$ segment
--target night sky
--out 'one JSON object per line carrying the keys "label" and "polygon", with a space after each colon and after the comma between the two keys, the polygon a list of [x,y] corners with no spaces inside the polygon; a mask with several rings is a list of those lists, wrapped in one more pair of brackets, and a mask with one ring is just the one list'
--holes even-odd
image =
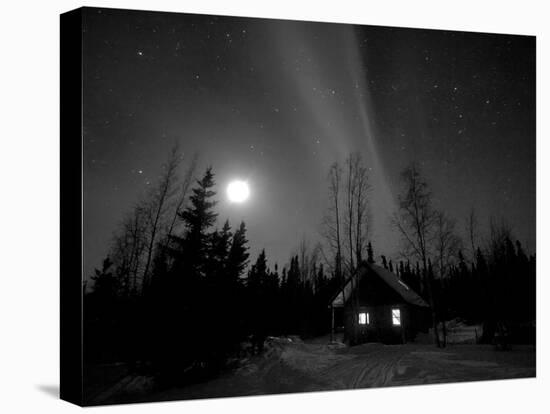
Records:
{"label": "night sky", "polygon": [[[96,9],[86,9],[84,21],[84,269],[88,275],[107,253],[114,229],[148,186],[153,185],[172,146],[178,140],[187,160],[199,153],[199,176],[209,164],[216,174],[219,221],[229,218],[234,227],[242,218],[247,225],[253,261],[259,250],[265,247],[269,261],[284,265],[303,237],[313,242],[320,240],[321,220],[327,206],[327,175],[330,163],[343,161],[351,151],[360,151],[369,168],[372,187],[371,200],[374,230],[371,236],[376,254],[396,255],[399,241],[389,222],[400,188],[399,173],[409,162],[418,161],[432,189],[436,206],[455,218],[461,231],[469,211],[474,206],[484,232],[490,216],[505,218],[529,252],[535,252],[535,150],[535,37],[531,37],[258,19]],[[243,204],[230,204],[225,197],[225,186],[236,177],[250,181],[251,199]]]}

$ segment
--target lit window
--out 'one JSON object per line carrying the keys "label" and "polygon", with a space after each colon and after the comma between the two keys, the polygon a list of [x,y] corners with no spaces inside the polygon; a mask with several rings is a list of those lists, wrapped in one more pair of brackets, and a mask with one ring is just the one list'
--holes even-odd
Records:
{"label": "lit window", "polygon": [[359,313],[359,324],[362,325],[370,324],[370,322],[369,313],[363,312],[361,313]]}
{"label": "lit window", "polygon": [[392,309],[392,323],[394,326],[398,326],[401,325],[401,320],[400,309],[394,309],[396,308]]}

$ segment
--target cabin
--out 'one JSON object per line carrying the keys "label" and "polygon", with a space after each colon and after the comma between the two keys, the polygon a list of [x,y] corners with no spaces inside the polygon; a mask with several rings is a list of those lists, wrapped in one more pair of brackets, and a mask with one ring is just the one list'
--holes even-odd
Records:
{"label": "cabin", "polygon": [[413,342],[418,332],[428,332],[430,325],[430,307],[421,297],[402,281],[395,274],[384,268],[368,262],[362,262],[353,276],[348,279],[344,285],[333,298],[330,304],[332,312],[332,329],[333,335],[335,328],[335,312],[339,313],[344,332],[344,342],[354,345],[367,342],[379,342],[390,344]]}

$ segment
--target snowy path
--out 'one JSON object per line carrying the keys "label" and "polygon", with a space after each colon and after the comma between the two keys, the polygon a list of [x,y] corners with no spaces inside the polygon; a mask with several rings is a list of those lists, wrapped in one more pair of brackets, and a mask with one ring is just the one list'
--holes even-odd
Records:
{"label": "snowy path", "polygon": [[457,345],[438,350],[434,345],[396,345],[366,344],[354,347],[335,347],[317,343],[290,342],[285,339],[275,338],[269,342],[263,355],[241,361],[241,367],[210,382],[157,392],[141,397],[127,389],[126,397],[135,400],[167,400],[221,397],[335,390],[437,383],[535,377],[535,349],[531,347],[516,347],[510,352],[496,352],[492,346],[476,345]]}
{"label": "snowy path", "polygon": [[429,346],[402,345],[390,346],[376,345],[348,349],[349,354],[357,354],[352,360],[333,367],[327,373],[336,385],[339,379],[342,386],[336,388],[362,388],[451,382],[481,380],[530,377],[535,375],[535,366],[534,351],[527,349],[518,350],[507,353],[497,353],[491,347],[470,345],[460,345],[439,350]]}

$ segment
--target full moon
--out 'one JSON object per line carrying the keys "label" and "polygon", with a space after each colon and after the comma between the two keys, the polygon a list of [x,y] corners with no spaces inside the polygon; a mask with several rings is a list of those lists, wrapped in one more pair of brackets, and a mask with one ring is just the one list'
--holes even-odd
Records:
{"label": "full moon", "polygon": [[238,180],[230,182],[227,188],[227,194],[229,201],[237,203],[241,203],[247,200],[249,196],[250,192],[247,182]]}

